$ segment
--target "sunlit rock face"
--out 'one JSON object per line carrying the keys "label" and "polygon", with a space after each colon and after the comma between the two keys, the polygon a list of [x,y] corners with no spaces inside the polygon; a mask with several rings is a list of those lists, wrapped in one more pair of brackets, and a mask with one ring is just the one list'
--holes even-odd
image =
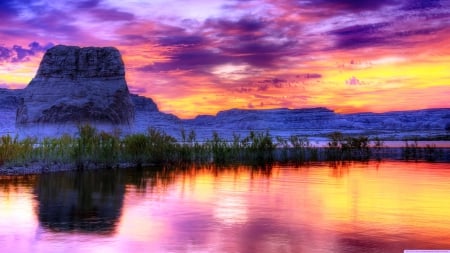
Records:
{"label": "sunlit rock face", "polygon": [[111,47],[88,47],[82,48],[74,46],[68,46],[58,45],[48,50],[43,57],[36,75],[25,89],[17,110],[16,123],[22,125],[33,123],[97,123],[130,124],[134,119],[134,106],[130,96],[125,77],[124,63],[118,50]]}

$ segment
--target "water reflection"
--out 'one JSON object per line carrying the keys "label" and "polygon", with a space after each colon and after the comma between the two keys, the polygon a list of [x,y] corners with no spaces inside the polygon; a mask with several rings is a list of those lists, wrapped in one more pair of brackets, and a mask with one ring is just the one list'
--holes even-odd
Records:
{"label": "water reflection", "polygon": [[[33,251],[52,252],[177,252],[401,252],[405,249],[450,249],[450,201],[450,163],[383,162],[347,163],[314,163],[298,165],[240,166],[219,167],[215,166],[113,170],[77,173],[73,172],[36,176],[25,180],[11,181],[11,185],[0,187],[0,218],[0,252],[29,252]],[[23,210],[17,213],[4,211],[9,204],[12,210]],[[34,204],[35,215],[28,212]]]}
{"label": "water reflection", "polygon": [[56,232],[63,231],[73,231],[95,233],[108,233],[113,232],[121,214],[125,190],[125,184],[120,173],[109,171],[88,171],[84,172],[76,172],[45,174],[38,177],[35,187],[35,194],[37,202],[36,213],[41,226]]}

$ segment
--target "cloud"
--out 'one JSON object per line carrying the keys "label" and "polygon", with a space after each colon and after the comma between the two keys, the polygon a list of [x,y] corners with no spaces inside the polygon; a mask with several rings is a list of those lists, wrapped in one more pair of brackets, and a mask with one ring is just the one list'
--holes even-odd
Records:
{"label": "cloud", "polygon": [[132,13],[120,11],[115,9],[99,8],[95,8],[89,11],[89,13],[96,19],[102,21],[129,21],[134,20],[135,17]]}
{"label": "cloud", "polygon": [[407,10],[425,10],[429,9],[440,8],[442,7],[441,2],[440,0],[406,0],[404,4],[404,9]]}
{"label": "cloud", "polygon": [[306,73],[308,74],[298,75],[297,76],[298,78],[303,77],[301,78],[312,79],[317,79],[322,78],[322,75],[317,73]]}
{"label": "cloud", "polygon": [[285,56],[290,56],[295,49],[296,43],[295,41],[277,42],[273,42],[268,40],[260,39],[244,42],[240,44],[237,41],[233,43],[227,43],[227,45],[222,46],[221,49],[226,53],[240,59],[240,61],[244,62],[256,67],[271,67],[278,63],[280,59]]}
{"label": "cloud", "polygon": [[41,13],[36,13],[34,18],[23,20],[22,25],[28,29],[34,31],[45,31],[46,33],[50,33],[54,36],[57,34],[67,36],[67,37],[81,39],[80,33],[79,35],[80,30],[79,26],[73,24],[76,19],[75,17],[62,10],[50,9],[46,10]]}
{"label": "cloud", "polygon": [[248,17],[243,17],[236,21],[230,20],[223,18],[217,19],[209,19],[205,22],[205,26],[216,29],[216,30],[221,31],[228,34],[233,33],[235,34],[255,32],[260,30],[264,28],[268,25],[268,22],[261,18],[257,19]]}
{"label": "cloud", "polygon": [[261,18],[255,18],[243,17],[237,20],[221,19],[208,19],[197,29],[188,33],[183,27],[165,26],[159,26],[159,30],[151,32],[153,36],[157,38],[154,42],[158,44],[159,48],[164,51],[165,56],[164,60],[143,66],[137,69],[140,71],[167,71],[180,69],[185,70],[211,72],[220,65],[229,64],[247,65],[250,68],[269,68],[281,62],[281,58],[286,57],[299,52],[296,41],[289,39],[287,35],[279,35],[280,31],[276,31],[276,24],[271,25]]}
{"label": "cloud", "polygon": [[5,61],[11,58],[12,52],[13,51],[5,47],[1,47],[0,45],[0,59],[1,61]]}
{"label": "cloud", "polygon": [[0,61],[7,62],[21,62],[28,61],[30,56],[33,56],[37,54],[37,53],[44,52],[49,48],[53,46],[52,42],[45,45],[41,45],[37,42],[33,42],[28,45],[28,49],[18,45],[14,45],[12,48],[0,47]]}
{"label": "cloud", "polygon": [[377,34],[384,28],[390,26],[390,22],[378,22],[380,23],[375,23],[360,25],[354,25],[341,28],[330,31],[329,34],[340,36],[362,36],[370,34]]}
{"label": "cloud", "polygon": [[351,79],[346,80],[346,84],[353,86],[354,85],[360,85],[363,83],[360,80],[353,76],[354,77],[349,78]]}
{"label": "cloud", "polygon": [[292,35],[287,34],[280,26],[275,16],[271,23],[264,18],[252,17],[241,17],[240,19],[232,20],[226,18],[216,19],[210,19],[205,22],[203,29],[210,34],[214,34],[216,41],[215,45],[222,50],[224,54],[236,59],[240,62],[248,64],[257,67],[271,67],[281,58],[292,54],[297,49],[297,40],[292,38]]}
{"label": "cloud", "polygon": [[156,72],[160,71],[181,70],[209,70],[213,66],[219,65],[230,62],[235,61],[231,57],[206,49],[199,49],[197,50],[193,50],[179,51],[170,55],[169,56],[170,61],[162,62],[157,62],[153,64],[143,66],[137,69],[140,71],[147,71]]}
{"label": "cloud", "polygon": [[146,87],[138,87],[129,85],[129,87],[130,93],[137,94],[143,94],[147,92],[147,91]]}
{"label": "cloud", "polygon": [[16,3],[13,1],[0,1],[0,17],[2,17],[2,22],[5,22],[5,19],[13,18],[19,13]]}
{"label": "cloud", "polygon": [[159,39],[158,41],[161,46],[192,46],[204,44],[205,40],[202,36],[196,35],[171,35],[169,36],[165,36]]}
{"label": "cloud", "polygon": [[346,11],[366,11],[377,10],[384,6],[398,4],[402,2],[399,0],[380,0],[376,1],[370,0],[310,0],[309,3],[310,5],[319,6]]}
{"label": "cloud", "polygon": [[383,28],[388,28],[391,24],[387,22],[383,22],[381,23],[376,23],[361,25],[354,25],[333,30],[329,31],[328,34],[335,37],[334,41],[335,41],[334,45],[335,49],[351,49],[363,47],[370,47],[382,45],[389,43],[389,37],[385,36]]}
{"label": "cloud", "polygon": [[76,8],[80,9],[93,8],[98,6],[101,1],[102,0],[87,0],[85,1],[78,1],[76,4]]}

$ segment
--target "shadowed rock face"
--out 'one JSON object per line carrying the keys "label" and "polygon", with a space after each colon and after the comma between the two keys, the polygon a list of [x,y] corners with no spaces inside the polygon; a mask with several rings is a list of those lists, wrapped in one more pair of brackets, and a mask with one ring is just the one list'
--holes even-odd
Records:
{"label": "shadowed rock face", "polygon": [[87,122],[121,124],[131,124],[134,119],[134,108],[125,79],[124,65],[118,50],[111,47],[100,48],[96,47],[79,48],[81,47],[59,45],[50,49],[45,53],[36,75],[25,89],[17,110],[16,124],[21,125],[31,123],[64,123],[71,122],[76,123]]}

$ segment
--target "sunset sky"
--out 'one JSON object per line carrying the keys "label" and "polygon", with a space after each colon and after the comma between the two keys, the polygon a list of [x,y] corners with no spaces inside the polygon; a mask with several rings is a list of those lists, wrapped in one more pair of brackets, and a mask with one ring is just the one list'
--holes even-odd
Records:
{"label": "sunset sky", "polygon": [[126,67],[127,82],[132,92],[153,98],[161,110],[185,118],[192,118],[199,114],[214,114],[221,110],[236,108],[299,108],[323,106],[342,113],[370,111],[377,112],[431,108],[450,107],[450,0],[221,0],[79,0],[12,0],[0,2],[0,87],[24,88],[34,76],[44,51],[53,45],[60,44],[84,46],[115,46],[121,51]]}

